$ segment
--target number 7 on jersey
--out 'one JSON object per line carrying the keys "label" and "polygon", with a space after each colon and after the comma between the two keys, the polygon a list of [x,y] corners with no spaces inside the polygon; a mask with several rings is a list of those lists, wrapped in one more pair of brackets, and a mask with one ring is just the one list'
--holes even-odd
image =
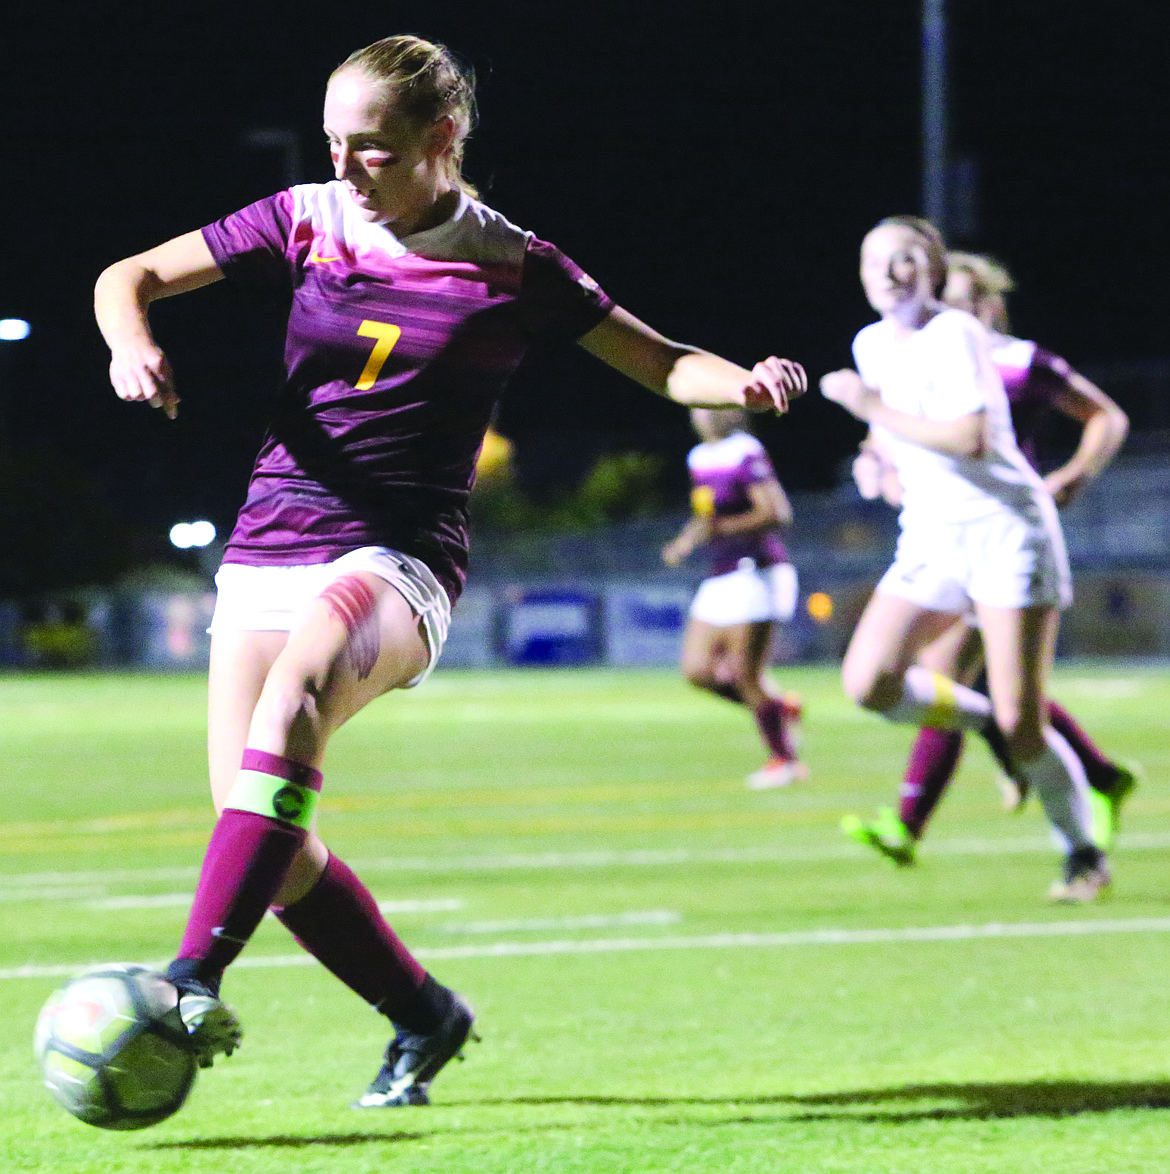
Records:
{"label": "number 7 on jersey", "polygon": [[360,336],[376,339],[374,347],[355,386],[356,390],[367,390],[374,386],[382,367],[401,335],[401,328],[397,325],[370,320],[363,320],[358,327],[356,333]]}

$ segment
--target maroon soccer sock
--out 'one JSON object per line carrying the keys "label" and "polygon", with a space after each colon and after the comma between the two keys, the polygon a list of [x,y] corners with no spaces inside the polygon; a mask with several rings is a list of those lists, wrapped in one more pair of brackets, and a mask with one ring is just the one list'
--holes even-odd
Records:
{"label": "maroon soccer sock", "polygon": [[791,760],[797,757],[795,748],[790,737],[783,701],[777,698],[767,697],[753,713],[761,735],[773,756],[785,760]]}
{"label": "maroon soccer sock", "polygon": [[275,913],[302,946],[345,984],[396,1024],[426,1034],[438,1027],[450,1007],[449,995],[431,979],[382,916],[372,895],[345,863],[332,854],[320,879],[307,896]]}
{"label": "maroon soccer sock", "polygon": [[1068,743],[1084,767],[1089,784],[1094,789],[1108,793],[1116,780],[1118,769],[1115,764],[1104,755],[1089,736],[1066,709],[1057,702],[1048,700],[1049,723]]}
{"label": "maroon soccer sock", "polygon": [[953,775],[962,752],[963,734],[962,730],[947,730],[921,728],[912,748],[901,790],[900,819],[916,840],[922,835],[926,825]]}
{"label": "maroon soccer sock", "polygon": [[245,750],[240,775],[217,822],[206,852],[194,901],[177,958],[187,963],[176,970],[216,987],[224,969],[238,956],[274,899],[293,860],[305,840],[315,797],[321,786],[321,773],[307,766],[263,751]]}

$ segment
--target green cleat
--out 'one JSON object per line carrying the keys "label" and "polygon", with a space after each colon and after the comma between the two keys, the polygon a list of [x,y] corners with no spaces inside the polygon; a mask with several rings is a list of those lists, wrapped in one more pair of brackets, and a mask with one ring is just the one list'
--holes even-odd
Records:
{"label": "green cleat", "polygon": [[915,842],[908,829],[891,808],[881,808],[872,822],[864,822],[857,815],[849,814],[842,817],[841,826],[843,833],[862,844],[872,848],[902,867],[913,865],[915,861]]}
{"label": "green cleat", "polygon": [[1089,793],[1091,812],[1091,830],[1094,842],[1104,849],[1110,848],[1119,828],[1122,807],[1144,773],[1140,765],[1131,761],[1123,765],[1117,763],[1115,777],[1106,793],[1093,789]]}

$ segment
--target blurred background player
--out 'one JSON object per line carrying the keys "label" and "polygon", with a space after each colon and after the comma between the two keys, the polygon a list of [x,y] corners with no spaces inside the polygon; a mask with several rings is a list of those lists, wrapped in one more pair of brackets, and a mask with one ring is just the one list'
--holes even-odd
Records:
{"label": "blurred background player", "polygon": [[[987,256],[953,251],[948,256],[948,276],[942,300],[973,315],[989,330],[992,357],[1008,396],[1018,446],[1033,465],[1037,466],[1037,441],[1047,412],[1054,409],[1082,425],[1078,444],[1068,460],[1043,478],[1058,505],[1065,504],[1108,465],[1128,434],[1128,417],[1114,401],[1061,358],[1031,342],[1010,336],[1004,296],[1015,287],[1007,268]],[[842,823],[846,833],[902,864],[913,863],[914,848],[959,764],[963,741],[962,730],[921,729],[910,755],[900,793],[900,811],[882,808],[873,822],[846,815]],[[1048,720],[1073,748],[1084,768],[1092,792],[1094,839],[1107,848],[1111,842],[1123,803],[1136,784],[1134,770],[1108,759],[1061,704],[1048,699]],[[978,629],[964,617],[920,654],[918,664],[969,685],[978,682],[983,665],[983,649]],[[854,476],[864,497],[884,496],[895,507],[901,502],[896,472],[871,442],[864,447],[854,464]],[[1023,798],[1019,780],[1013,779],[999,738],[990,740],[1005,772],[1002,782],[1008,809],[1017,809]]]}
{"label": "blurred background player", "polygon": [[792,620],[798,596],[797,576],[781,538],[781,530],[792,523],[792,510],[762,443],[748,432],[743,411],[695,409],[691,413],[692,425],[702,441],[688,454],[693,515],[676,538],[663,549],[663,561],[673,567],[701,547],[710,560],[710,575],[703,580],[692,602],[683,641],[681,669],[688,682],[751,710],[770,757],[763,767],[746,778],[752,789],[777,788],[808,776],[807,768],[797,757],[793,728],[800,720],[800,700],[793,694],[774,694],[765,676],[776,623]]}
{"label": "blurred background player", "polygon": [[380,1071],[355,1108],[426,1104],[430,1082],[467,1039],[474,1017],[464,1000],[429,976],[382,918],[372,894],[320,840],[313,815],[327,742],[336,730],[378,695],[421,683],[439,656],[467,564],[467,501],[478,451],[502,388],[531,345],[575,342],[642,385],[683,404],[782,410],[806,385],[801,368],[772,357],[749,371],[716,356],[670,341],[618,307],[570,259],[480,202],[460,171],[474,110],[473,81],[444,48],[413,37],[391,37],[352,54],[328,79],[323,120],[335,177],[330,183],[299,185],[110,267],[98,278],[96,318],[111,351],[111,381],[121,399],[149,403],[174,416],[178,403],[168,362],[149,329],[150,303],[227,278],[248,294],[282,294],[289,302],[285,379],[217,580],[209,686],[209,762],[218,815],[177,959],[167,971],[201,1064],[235,1047],[242,1033],[235,1015],[219,998],[220,981],[270,906],[305,948],[395,1025]]}
{"label": "blurred background player", "polygon": [[[940,302],[947,274],[946,249],[935,226],[916,217],[894,217],[881,221],[862,241],[861,278],[866,298],[881,318],[858,333],[852,346],[858,369],[830,373],[821,380],[823,394],[869,424],[879,450],[896,471],[902,494],[899,540],[894,563],[879,582],[850,641],[842,669],[845,692],[859,704],[894,721],[950,729],[981,729],[992,719],[1004,735],[1015,770],[1037,793],[1047,816],[1067,846],[1063,872],[1048,892],[1053,901],[1089,901],[1111,881],[1102,849],[1093,842],[1084,769],[1066,741],[1046,723],[1045,689],[1061,610],[1071,597],[1067,560],[1053,497],[1015,444],[1006,394],[991,357],[987,332],[971,315]],[[973,607],[982,632],[991,700],[950,678],[914,664],[919,654]]]}

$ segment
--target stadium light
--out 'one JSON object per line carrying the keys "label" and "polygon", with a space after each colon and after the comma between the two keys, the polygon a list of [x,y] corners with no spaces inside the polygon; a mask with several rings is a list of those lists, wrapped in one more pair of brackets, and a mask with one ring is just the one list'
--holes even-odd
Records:
{"label": "stadium light", "polygon": [[216,527],[209,521],[201,520],[191,523],[178,523],[171,528],[169,535],[171,543],[177,548],[181,549],[200,548],[208,546],[216,537]]}
{"label": "stadium light", "polygon": [[0,341],[20,341],[28,338],[31,332],[31,326],[27,321],[17,318],[2,318],[0,322]]}

